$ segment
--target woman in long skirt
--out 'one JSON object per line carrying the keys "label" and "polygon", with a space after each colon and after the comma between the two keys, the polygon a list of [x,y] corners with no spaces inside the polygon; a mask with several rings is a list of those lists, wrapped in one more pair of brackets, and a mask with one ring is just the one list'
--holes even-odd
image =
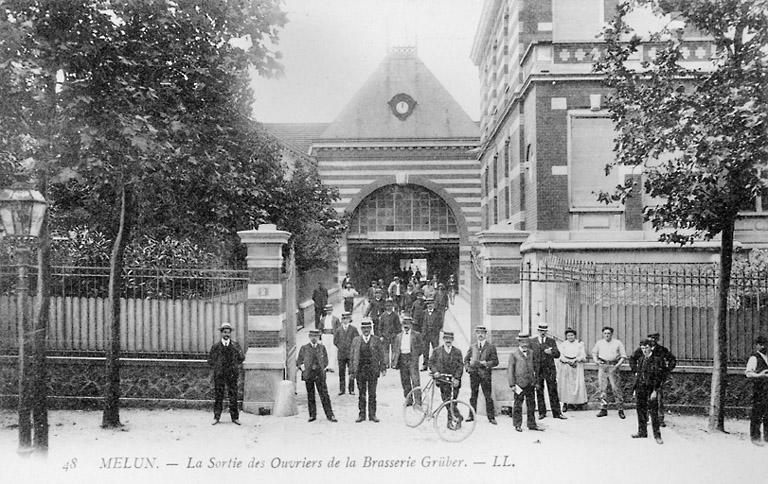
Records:
{"label": "woman in long skirt", "polygon": [[586,361],[586,353],[584,343],[576,339],[576,331],[569,327],[565,332],[566,340],[559,344],[560,356],[559,360],[557,381],[560,400],[563,404],[563,412],[566,412],[569,407],[573,408],[577,405],[581,405],[587,403],[587,397],[584,372],[584,364]]}

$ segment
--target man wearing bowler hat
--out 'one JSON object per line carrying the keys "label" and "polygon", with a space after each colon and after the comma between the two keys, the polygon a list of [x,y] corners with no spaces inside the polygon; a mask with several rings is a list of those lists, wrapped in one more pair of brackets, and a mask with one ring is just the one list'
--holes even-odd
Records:
{"label": "man wearing bowler hat", "polygon": [[376,400],[378,377],[386,374],[387,363],[384,354],[383,345],[379,337],[371,334],[373,323],[370,318],[364,317],[361,323],[362,336],[357,336],[353,339],[351,352],[352,358],[350,369],[351,376],[356,379],[359,395],[358,400],[359,416],[356,422],[360,423],[366,419],[366,408],[368,413],[368,419],[378,424],[379,420],[376,416],[377,408]]}
{"label": "man wearing bowler hat", "polygon": [[[421,356],[423,341],[422,337],[420,333],[412,330],[412,318],[405,314],[402,318],[402,331],[394,337],[392,348],[393,353],[392,362],[392,368],[399,369],[404,396],[408,396],[413,387],[420,387],[419,362],[419,357]],[[415,402],[406,402],[408,406]],[[420,401],[415,403],[420,405]]]}
{"label": "man wearing bowler hat", "polygon": [[223,323],[219,329],[222,338],[212,346],[209,355],[208,362],[213,371],[214,395],[214,420],[212,424],[215,425],[219,423],[223,405],[224,390],[226,385],[228,395],[230,416],[233,423],[240,425],[238,406],[238,386],[239,368],[245,357],[240,345],[235,341],[231,339],[232,327],[229,323]]}
{"label": "man wearing bowler hat", "polygon": [[538,407],[539,419],[545,418],[546,414],[546,407],[544,389],[545,383],[547,388],[550,406],[552,410],[553,417],[559,419],[567,419],[562,413],[562,409],[560,405],[557,387],[555,359],[559,359],[560,353],[555,340],[547,335],[548,329],[547,323],[543,322],[538,325],[538,336],[531,338],[530,344],[530,348],[534,355],[536,379],[536,396]]}
{"label": "man wearing bowler hat", "polygon": [[346,386],[346,374],[348,367],[350,371],[348,386],[350,396],[354,394],[354,379],[351,374],[351,350],[352,342],[359,334],[357,328],[351,324],[352,316],[350,312],[344,312],[342,315],[341,325],[334,331],[334,344],[337,348],[337,358],[339,373],[339,395],[344,395]]}
{"label": "man wearing bowler hat", "polygon": [[[429,361],[429,369],[434,375],[438,387],[441,393],[441,397],[443,402],[457,398],[460,390],[463,371],[463,360],[461,351],[457,348],[453,346],[454,336],[454,332],[444,331],[443,336],[444,344],[433,351]],[[448,428],[453,429],[459,427],[463,418],[458,409],[454,407],[448,413]],[[441,380],[440,377],[447,377],[447,380]]]}
{"label": "man wearing bowler hat", "polygon": [[537,426],[535,415],[535,403],[534,388],[536,383],[535,366],[535,354],[529,349],[530,335],[520,333],[517,338],[518,346],[510,355],[507,372],[509,386],[514,392],[513,423],[517,432],[522,432],[522,406],[525,402],[527,413],[527,427],[531,430],[544,430]]}
{"label": "man wearing bowler hat", "polygon": [[332,422],[338,422],[334,416],[326,384],[326,369],[328,365],[328,358],[327,351],[323,344],[319,342],[320,331],[316,329],[310,329],[309,334],[310,342],[301,347],[296,362],[297,366],[302,372],[302,378],[305,382],[307,394],[309,415],[309,422],[316,421],[316,412],[315,389],[319,395],[323,409],[328,420]]}
{"label": "man wearing bowler hat", "polygon": [[470,377],[470,387],[471,391],[470,404],[475,411],[477,410],[477,403],[480,387],[482,389],[486,402],[486,412],[488,419],[491,424],[496,425],[494,404],[492,396],[492,369],[499,364],[496,347],[491,343],[487,341],[487,329],[483,326],[476,326],[475,331],[477,341],[470,347],[464,360],[465,368]]}

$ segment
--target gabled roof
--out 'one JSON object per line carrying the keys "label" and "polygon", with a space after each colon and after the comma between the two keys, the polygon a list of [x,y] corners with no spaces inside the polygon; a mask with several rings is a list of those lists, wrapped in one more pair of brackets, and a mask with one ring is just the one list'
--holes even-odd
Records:
{"label": "gabled roof", "polygon": [[305,155],[309,154],[309,149],[313,141],[317,139],[329,125],[329,123],[264,123],[263,126],[267,131],[277,138],[287,147]]}
{"label": "gabled roof", "polygon": [[[416,55],[414,48],[399,48],[388,55],[340,114],[327,128],[317,141],[344,140],[425,139],[479,138],[479,128]],[[388,103],[398,94],[407,94],[417,103],[408,117],[402,120],[397,117]]]}

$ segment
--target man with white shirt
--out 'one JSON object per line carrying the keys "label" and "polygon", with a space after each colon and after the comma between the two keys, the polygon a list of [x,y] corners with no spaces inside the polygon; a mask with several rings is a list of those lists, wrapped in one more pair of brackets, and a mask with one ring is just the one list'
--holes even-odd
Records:
{"label": "man with white shirt", "polygon": [[359,423],[365,421],[367,409],[369,420],[375,423],[380,422],[376,415],[377,409],[377,385],[379,376],[385,376],[387,364],[384,354],[383,345],[379,337],[371,335],[373,324],[370,318],[364,317],[361,323],[362,335],[355,337],[352,343],[352,360],[350,368],[350,375],[356,379],[359,395],[358,399],[359,417],[355,422]]}
{"label": "man with white shirt", "polygon": [[[402,331],[394,337],[393,348],[392,368],[399,369],[402,388],[404,396],[407,396],[414,387],[420,387],[419,362],[423,345],[423,340],[420,333],[412,330],[412,319],[409,315],[404,315],[401,322],[402,326]],[[415,402],[407,402],[408,406]],[[422,402],[416,402],[417,405]]]}
{"label": "man with white shirt", "polygon": [[223,323],[220,328],[221,340],[213,345],[209,353],[208,362],[213,371],[214,393],[214,420],[212,424],[215,425],[219,423],[223,405],[224,390],[226,385],[229,402],[229,410],[232,422],[239,426],[238,395],[238,387],[239,367],[245,358],[239,343],[231,339],[232,327],[229,323]]}
{"label": "man with white shirt", "polygon": [[[481,387],[486,401],[486,414],[490,423],[496,425],[494,404],[492,396],[492,369],[497,366],[499,362],[495,345],[487,341],[487,329],[483,326],[477,326],[475,330],[477,341],[470,347],[464,360],[465,368],[470,377],[470,387],[471,393],[470,404],[475,411],[477,410],[477,404],[479,393]],[[474,417],[470,416],[469,421]]]}
{"label": "man with white shirt", "polygon": [[607,408],[608,404],[607,399],[607,390],[609,382],[613,393],[615,401],[618,407],[618,414],[621,419],[625,418],[623,407],[623,391],[621,386],[621,382],[618,370],[627,357],[624,345],[621,341],[613,337],[614,329],[608,326],[604,326],[602,331],[603,339],[596,342],[592,350],[592,356],[593,360],[598,366],[598,377],[601,394],[601,407],[597,417],[603,417],[608,415]]}
{"label": "man with white shirt", "polygon": [[333,304],[326,304],[324,307],[324,313],[322,317],[319,325],[317,329],[320,330],[320,340],[322,340],[322,334],[332,334],[339,324],[339,320],[336,316],[332,314],[333,310]]}
{"label": "man with white shirt", "polygon": [[761,427],[763,431],[763,440],[768,443],[768,338],[759,335],[755,340],[755,351],[748,360],[745,372],[745,376],[753,382],[753,398],[750,419],[750,435],[752,443],[759,446],[765,445],[760,439]]}

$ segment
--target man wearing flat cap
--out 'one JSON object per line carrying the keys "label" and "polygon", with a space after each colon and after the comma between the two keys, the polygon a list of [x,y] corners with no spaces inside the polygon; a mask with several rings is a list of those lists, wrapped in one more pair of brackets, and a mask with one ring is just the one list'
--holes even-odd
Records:
{"label": "man wearing flat cap", "polygon": [[536,382],[535,367],[535,356],[530,347],[530,335],[520,333],[517,338],[518,348],[513,350],[509,359],[507,373],[509,387],[514,391],[513,421],[516,431],[522,432],[522,406],[525,402],[527,413],[527,427],[531,430],[544,430],[537,426],[535,415],[535,400],[534,389]]}
{"label": "man wearing flat cap", "polygon": [[385,311],[379,315],[379,330],[383,345],[385,358],[388,365],[392,354],[392,344],[396,335],[399,333],[401,328],[400,318],[395,310],[395,301],[391,298],[387,298],[385,302]]}
{"label": "man wearing flat cap", "polygon": [[[463,360],[461,351],[453,345],[454,337],[454,332],[444,331],[443,336],[444,344],[433,351],[429,361],[429,369],[435,376],[437,385],[441,393],[441,397],[443,402],[457,398],[460,390],[463,371]],[[457,408],[452,408],[448,413],[448,427],[450,428],[457,423],[460,423],[463,417]],[[440,376],[450,377],[450,381],[442,381],[438,379]]]}
{"label": "man wearing flat cap", "polygon": [[[745,376],[752,381],[753,387],[753,398],[750,419],[750,435],[752,443],[759,446],[765,445],[764,442],[768,442],[768,339],[764,336],[758,336],[755,340],[755,350],[748,360],[745,372]],[[763,433],[763,441],[760,440],[761,426]]]}
{"label": "man wearing flat cap", "polygon": [[[401,384],[404,396],[408,396],[409,392],[415,387],[420,387],[419,362],[419,358],[422,352],[423,340],[419,332],[412,330],[412,318],[405,314],[402,318],[402,331],[394,337],[392,350],[393,354],[391,367],[400,371]],[[408,406],[414,402],[407,402]],[[422,402],[415,402],[419,404]]]}
{"label": "man wearing flat cap", "polygon": [[475,328],[476,342],[470,347],[464,360],[465,368],[470,377],[470,387],[471,391],[470,404],[475,411],[477,410],[477,404],[479,393],[481,387],[486,401],[486,414],[488,419],[491,424],[496,425],[494,404],[492,393],[492,369],[499,364],[496,347],[487,340],[487,329],[483,326],[478,326]]}
{"label": "man wearing flat cap", "polygon": [[530,347],[535,356],[536,368],[536,396],[538,408],[539,419],[545,418],[546,414],[546,406],[544,388],[546,384],[550,406],[554,418],[561,419],[566,419],[562,412],[559,400],[556,377],[556,369],[555,360],[560,358],[560,353],[556,341],[547,335],[548,331],[548,324],[544,322],[538,325],[538,331],[539,335],[531,338]]}
{"label": "man wearing flat cap", "polygon": [[424,360],[422,371],[427,371],[427,364],[430,359],[430,344],[434,351],[439,345],[440,332],[443,330],[443,314],[435,308],[434,299],[427,296],[426,301],[427,308],[422,314],[420,327],[422,328],[424,339],[424,346],[423,350]]}
{"label": "man wearing flat cap", "polygon": [[224,390],[227,389],[230,416],[233,423],[240,425],[238,406],[238,380],[240,369],[240,364],[244,361],[245,357],[240,345],[235,341],[231,339],[232,327],[229,323],[223,323],[219,329],[222,338],[211,347],[209,354],[208,362],[213,371],[214,397],[214,425],[219,423],[223,405]]}
{"label": "man wearing flat cap", "polygon": [[[659,423],[661,427],[666,427],[664,416],[663,393],[663,385],[676,366],[677,362],[676,358],[669,349],[659,344],[660,333],[651,333],[646,337],[654,354],[659,355],[662,359],[664,363],[664,371],[661,386],[656,390],[657,396],[656,400],[658,405]],[[642,348],[638,347],[628,360],[632,372],[637,374],[638,368],[638,361],[642,358],[643,354]]]}
{"label": "man wearing flat cap", "polygon": [[658,444],[663,444],[660,432],[660,427],[658,407],[658,392],[661,387],[665,373],[665,362],[662,355],[653,348],[650,340],[646,339],[640,342],[641,355],[637,362],[636,378],[634,388],[637,408],[638,432],[632,435],[632,438],[648,438],[647,429],[649,413],[654,437]]}
{"label": "man wearing flat cap", "polygon": [[356,379],[359,394],[358,401],[359,416],[356,423],[363,422],[366,418],[366,409],[369,420],[378,424],[377,411],[377,389],[378,377],[386,375],[387,362],[384,355],[383,346],[379,337],[371,334],[373,324],[370,318],[364,317],[361,323],[361,329],[362,335],[355,337],[352,342],[352,354],[350,372],[351,376]]}
{"label": "man wearing flat cap", "polygon": [[309,333],[310,342],[302,346],[299,351],[296,362],[297,366],[302,371],[302,380],[305,381],[308,402],[309,418],[309,422],[316,421],[316,409],[315,390],[317,391],[327,419],[332,422],[336,422],[333,412],[327,388],[326,379],[326,369],[328,365],[328,358],[327,351],[323,344],[319,342],[320,331],[316,329],[311,329]]}
{"label": "man wearing flat cap", "polygon": [[346,383],[346,372],[349,367],[350,373],[348,387],[350,396],[354,394],[354,379],[351,373],[351,350],[352,342],[359,334],[357,328],[351,324],[351,312],[344,312],[342,315],[341,323],[334,333],[334,344],[337,349],[337,357],[339,376],[339,395],[343,395],[347,386]]}

